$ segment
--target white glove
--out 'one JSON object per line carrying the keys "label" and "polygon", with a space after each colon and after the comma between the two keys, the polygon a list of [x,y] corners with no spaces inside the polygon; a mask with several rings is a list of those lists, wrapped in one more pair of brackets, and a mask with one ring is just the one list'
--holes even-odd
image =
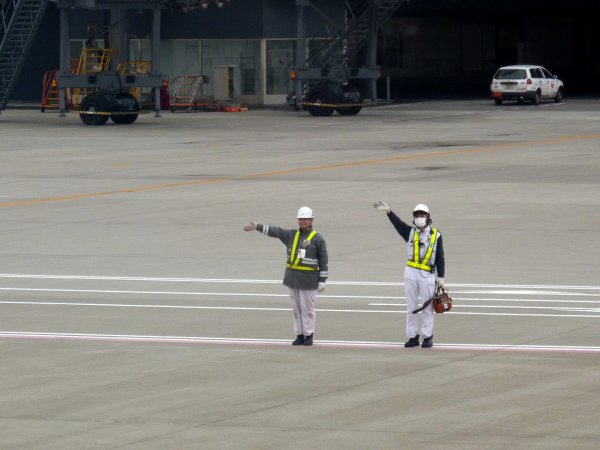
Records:
{"label": "white glove", "polygon": [[445,289],[444,278],[438,277],[436,279],[436,291],[440,290],[441,289]]}
{"label": "white glove", "polygon": [[254,222],[249,222],[249,224],[245,226],[244,227],[244,231],[248,232],[249,231],[255,231],[257,228],[257,224]]}
{"label": "white glove", "polygon": [[319,282],[319,284],[317,290],[320,294],[321,293],[325,290],[325,282]]}
{"label": "white glove", "polygon": [[386,202],[382,201],[378,201],[374,203],[373,206],[377,211],[384,211],[387,213],[391,212],[390,211],[390,208]]}

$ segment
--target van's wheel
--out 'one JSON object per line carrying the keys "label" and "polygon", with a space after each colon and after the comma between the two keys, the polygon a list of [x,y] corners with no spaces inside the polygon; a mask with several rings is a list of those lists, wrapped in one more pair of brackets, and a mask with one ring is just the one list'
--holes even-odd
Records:
{"label": "van's wheel", "polygon": [[541,94],[539,90],[537,90],[535,94],[533,100],[532,98],[532,102],[534,105],[538,105],[540,103],[541,99]]}
{"label": "van's wheel", "polygon": [[[116,124],[130,124],[136,121],[138,117],[140,108],[138,103],[134,96],[128,93],[120,92],[114,96],[112,111],[122,113],[120,114],[114,114],[110,116],[111,120]],[[122,114],[125,112],[131,112],[131,114]]]}
{"label": "van's wheel", "polygon": [[89,113],[91,114],[80,114],[80,118],[83,123],[87,125],[104,125],[108,120],[108,115],[104,114],[94,114],[97,113],[107,112],[108,100],[100,94],[93,93],[86,96],[82,101],[79,107],[80,111]]}
{"label": "van's wheel", "polygon": [[[362,99],[360,91],[357,86],[349,84],[347,85],[341,85],[341,103],[361,103]],[[340,107],[335,110],[341,115],[350,116],[358,114],[362,108],[361,106],[349,106],[345,107]]]}
{"label": "van's wheel", "polygon": [[563,89],[561,86],[558,91],[554,99],[555,103],[559,103],[562,102],[563,98]]}
{"label": "van's wheel", "polygon": [[340,115],[349,116],[356,115],[361,111],[362,107],[358,106],[356,107],[345,107],[337,108],[336,110]]}
{"label": "van's wheel", "polygon": [[495,100],[495,104],[499,106],[503,104],[503,99],[495,99],[494,102]]}
{"label": "van's wheel", "polygon": [[333,95],[327,87],[317,86],[309,91],[306,98],[308,103],[313,103],[307,106],[307,109],[311,116],[318,116],[322,117],[331,116],[336,108],[325,106],[319,106],[322,104],[333,104],[334,100]]}

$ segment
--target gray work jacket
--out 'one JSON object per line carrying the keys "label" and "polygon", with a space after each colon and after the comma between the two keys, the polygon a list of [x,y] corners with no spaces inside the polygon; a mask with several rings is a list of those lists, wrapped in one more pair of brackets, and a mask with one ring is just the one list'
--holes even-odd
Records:
{"label": "gray work jacket", "polygon": [[[274,238],[278,238],[287,248],[286,268],[283,283],[287,287],[296,289],[311,290],[317,289],[319,282],[325,282],[328,276],[328,256],[325,239],[317,233],[309,240],[307,239],[313,230],[312,227],[307,230],[285,229],[275,226],[263,224],[257,224],[257,231]],[[300,232],[296,247],[294,258],[290,258],[296,235],[299,230]]]}

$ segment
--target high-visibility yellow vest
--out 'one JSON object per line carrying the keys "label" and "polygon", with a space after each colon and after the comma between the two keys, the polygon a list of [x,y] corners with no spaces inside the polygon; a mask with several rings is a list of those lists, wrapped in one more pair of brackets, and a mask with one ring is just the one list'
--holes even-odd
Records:
{"label": "high-visibility yellow vest", "polygon": [[[299,266],[300,258],[296,255],[297,246],[300,235],[300,231],[298,230],[295,235],[294,241],[290,255],[289,262],[287,263],[287,267],[293,270],[315,271],[318,268],[303,266]],[[317,233],[313,230],[308,236],[306,240],[311,241],[312,239]]]}
{"label": "high-visibility yellow vest", "polygon": [[419,230],[415,229],[413,240],[414,246],[413,259],[407,261],[408,266],[422,270],[431,272],[432,270],[431,266],[429,266],[429,262],[433,253],[438,234],[438,230],[432,227],[432,231],[429,244],[423,260],[420,260],[420,251],[419,242],[420,244],[419,235]]}

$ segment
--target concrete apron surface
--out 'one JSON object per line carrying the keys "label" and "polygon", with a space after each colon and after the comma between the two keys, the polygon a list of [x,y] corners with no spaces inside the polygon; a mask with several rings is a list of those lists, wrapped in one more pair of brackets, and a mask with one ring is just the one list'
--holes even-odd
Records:
{"label": "concrete apron surface", "polygon": [[[0,447],[8,449],[339,449],[532,449],[592,449],[600,440],[600,283],[596,274],[600,268],[600,102],[595,99],[567,99],[562,103],[496,105],[486,100],[416,102],[365,109],[357,116],[312,117],[291,111],[265,109],[243,113],[164,113],[160,119],[147,114],[131,125],[84,126],[77,117],[20,110],[5,110],[0,117],[0,346],[2,381],[0,388]],[[445,240],[446,284],[456,304],[451,312],[436,316],[433,349],[405,349],[404,243],[385,216],[370,205],[384,199],[407,222],[415,203],[426,203]],[[281,285],[286,250],[279,241],[241,228],[250,220],[294,229],[297,209],[306,204],[315,210],[314,228],[328,241],[330,280],[317,301],[317,326],[314,347],[292,347],[292,315],[286,287]]]}

